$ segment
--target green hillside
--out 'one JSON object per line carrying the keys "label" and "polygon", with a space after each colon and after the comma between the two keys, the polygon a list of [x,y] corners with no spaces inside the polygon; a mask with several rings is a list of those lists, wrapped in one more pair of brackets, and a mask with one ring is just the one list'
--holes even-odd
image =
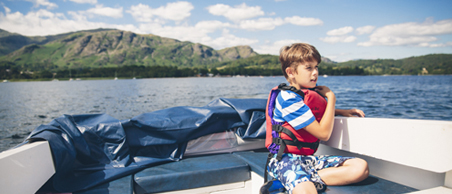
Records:
{"label": "green hillside", "polygon": [[452,74],[452,54],[430,54],[430,55],[411,57],[397,60],[389,59],[365,60],[358,60],[345,62],[336,64],[339,67],[358,67],[364,69],[366,74],[375,75],[381,75],[385,74],[392,75],[417,75],[422,73],[424,67],[428,72],[428,74]]}
{"label": "green hillside", "polygon": [[[15,51],[23,47],[24,46],[32,44],[42,45],[47,43],[64,37],[73,33],[74,32],[55,35],[43,36],[25,36],[15,33],[11,33],[7,31],[0,29],[0,56],[3,56]],[[98,31],[111,30],[109,29],[97,29],[95,30],[87,30],[84,32],[94,32]]]}
{"label": "green hillside", "polygon": [[[413,75],[423,74],[422,73],[424,67],[430,75],[437,75],[452,74],[452,54],[432,54],[430,55],[411,57],[397,60],[389,59],[363,60],[357,60],[339,63],[335,63],[327,59],[322,59],[322,62],[319,67],[320,74],[335,75]],[[260,70],[265,69],[279,69],[280,65],[278,60],[278,56],[270,55],[258,55],[258,56],[232,61],[216,63],[213,66],[219,69],[235,69],[240,68]]]}
{"label": "green hillside", "polygon": [[33,43],[25,46],[4,56],[0,57],[0,61],[5,61],[13,63],[22,68],[27,70],[88,68],[111,67],[119,67],[125,65],[141,65],[150,66],[157,65],[164,66],[195,67],[200,66],[204,67],[216,62],[223,61],[228,61],[258,55],[248,46],[242,46],[224,49],[217,51],[210,47],[201,44],[161,37],[153,35],[141,35],[131,32],[116,30],[104,30],[100,31],[84,31],[72,33],[52,41],[42,44]]}

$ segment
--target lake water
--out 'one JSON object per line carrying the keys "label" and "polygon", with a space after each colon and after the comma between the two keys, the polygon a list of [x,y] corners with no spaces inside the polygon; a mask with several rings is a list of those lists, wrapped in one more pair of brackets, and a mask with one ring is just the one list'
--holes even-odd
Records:
{"label": "lake water", "polygon": [[[140,114],[175,106],[203,106],[213,100],[221,97],[228,98],[267,98],[269,90],[280,83],[285,82],[284,77],[234,77],[232,78],[173,78],[122,80],[62,81],[54,82],[18,82],[0,83],[0,151],[10,148],[23,141],[31,131],[40,125],[49,123],[53,119],[65,114],[106,113],[120,120],[128,119]],[[452,120],[452,76],[331,76],[319,78],[318,84],[328,86],[337,96],[337,109],[360,108],[366,113],[366,117],[422,119],[433,120]]]}

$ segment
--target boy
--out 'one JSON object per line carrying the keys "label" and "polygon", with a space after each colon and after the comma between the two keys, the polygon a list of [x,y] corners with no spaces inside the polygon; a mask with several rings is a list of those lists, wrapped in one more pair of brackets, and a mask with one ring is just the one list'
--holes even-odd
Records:
{"label": "boy", "polygon": [[366,161],[358,158],[335,156],[312,156],[317,149],[319,141],[328,141],[332,132],[335,113],[345,116],[364,116],[363,112],[357,109],[343,110],[335,110],[336,96],[327,86],[317,86],[318,72],[318,65],[321,61],[320,53],[310,44],[298,43],[282,48],[280,54],[280,60],[283,72],[290,86],[282,85],[272,90],[268,102],[266,115],[267,119],[267,131],[266,146],[274,156],[270,158],[267,168],[270,175],[279,180],[290,193],[316,193],[327,185],[344,185],[358,182],[364,180],[369,174]]}

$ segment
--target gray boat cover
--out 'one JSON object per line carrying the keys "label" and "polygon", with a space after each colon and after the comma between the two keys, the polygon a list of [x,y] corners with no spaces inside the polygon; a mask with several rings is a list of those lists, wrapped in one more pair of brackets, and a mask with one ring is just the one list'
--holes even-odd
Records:
{"label": "gray boat cover", "polygon": [[56,170],[53,177],[41,188],[39,192],[72,192],[84,190],[132,174],[149,167],[168,162],[182,160],[188,141],[210,134],[236,129],[237,135],[244,139],[265,139],[265,127],[262,127],[265,121],[265,113],[266,99],[226,99],[222,98],[214,101],[203,107],[193,107],[187,106],[170,108],[142,114],[127,120],[119,120],[105,114],[94,114],[64,115],[55,119],[48,124],[37,127],[26,140],[30,142],[46,139],[50,144]]}

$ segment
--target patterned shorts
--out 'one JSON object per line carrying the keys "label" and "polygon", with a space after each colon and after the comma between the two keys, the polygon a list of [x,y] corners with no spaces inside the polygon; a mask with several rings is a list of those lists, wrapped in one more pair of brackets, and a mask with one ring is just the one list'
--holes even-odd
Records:
{"label": "patterned shorts", "polygon": [[343,163],[346,160],[354,158],[352,157],[335,156],[321,155],[320,156],[306,155],[289,154],[285,153],[280,161],[276,160],[276,155],[271,159],[267,168],[268,168],[269,175],[279,180],[286,189],[291,194],[296,185],[302,182],[310,181],[314,183],[318,190],[319,190],[325,186],[325,183],[321,179],[317,172],[322,169],[332,167],[336,167]]}

